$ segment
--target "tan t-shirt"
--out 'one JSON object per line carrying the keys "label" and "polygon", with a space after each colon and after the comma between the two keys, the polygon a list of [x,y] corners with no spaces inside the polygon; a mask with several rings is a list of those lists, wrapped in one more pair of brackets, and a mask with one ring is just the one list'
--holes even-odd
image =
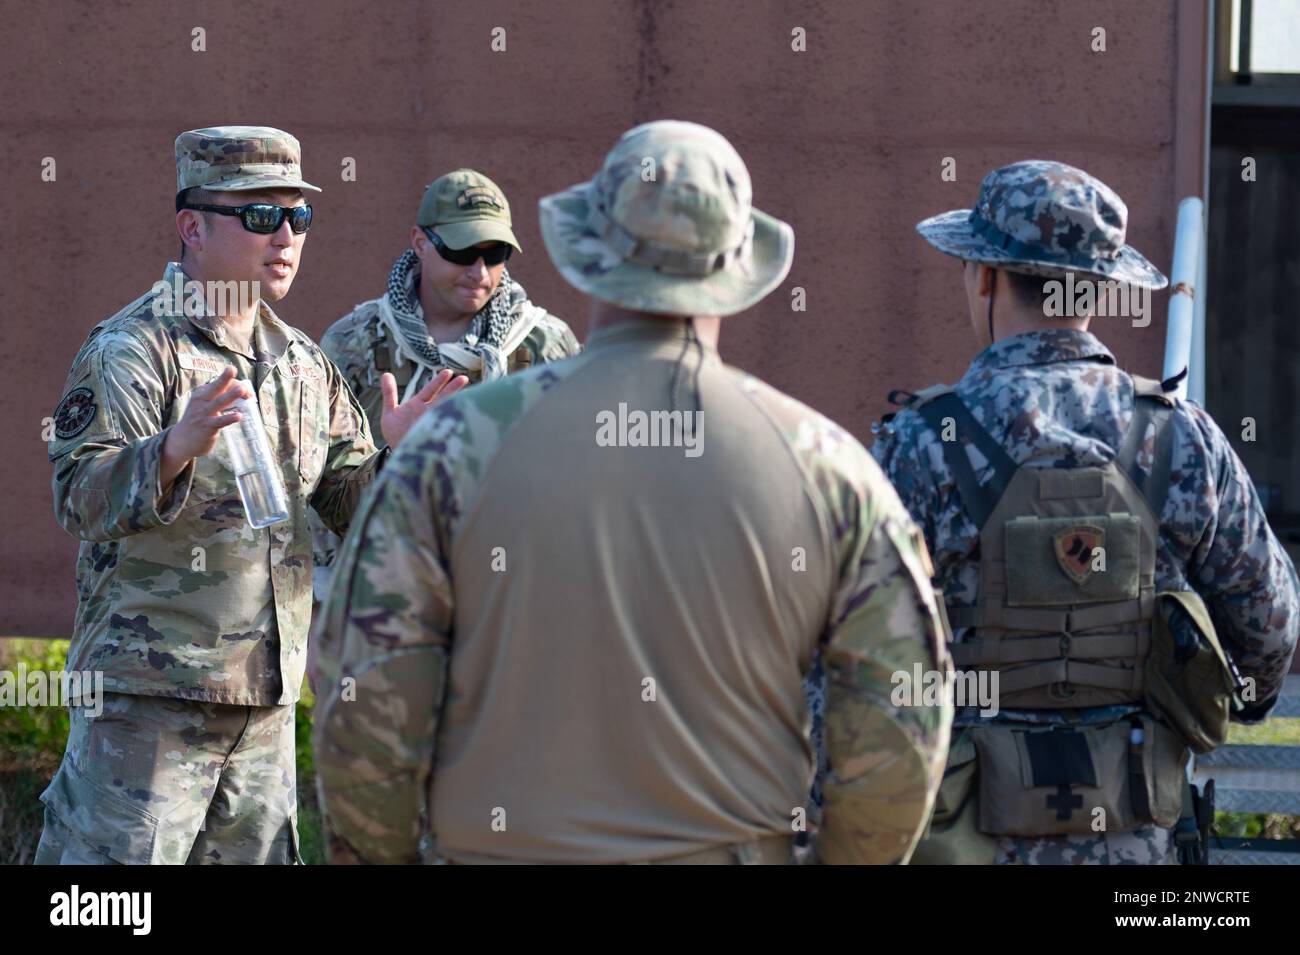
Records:
{"label": "tan t-shirt", "polygon": [[317,762],[334,837],[373,862],[413,860],[423,790],[438,850],[451,859],[596,862],[650,860],[792,831],[806,803],[814,765],[802,682],[819,642],[827,645],[829,749],[836,768],[827,782],[825,834],[832,858],[887,862],[907,852],[925,818],[946,750],[945,711],[891,707],[889,673],[918,663],[930,671],[945,659],[918,534],[868,454],[853,438],[817,413],[722,363],[713,349],[687,349],[680,323],[645,321],[597,332],[582,356],[470,389],[436,409],[411,432],[389,464],[340,556],[340,576],[323,613],[324,682],[354,678],[355,701],[326,700],[318,715]]}

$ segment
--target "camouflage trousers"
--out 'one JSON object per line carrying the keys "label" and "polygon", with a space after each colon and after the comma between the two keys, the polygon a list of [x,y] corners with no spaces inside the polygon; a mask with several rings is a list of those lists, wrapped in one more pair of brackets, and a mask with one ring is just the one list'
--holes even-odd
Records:
{"label": "camouflage trousers", "polygon": [[1001,837],[998,841],[996,864],[1056,865],[1092,864],[1097,865],[1176,865],[1176,856],[1171,830],[1153,827],[1118,833],[1099,833],[1095,835],[1065,835],[1031,838]]}
{"label": "camouflage trousers", "polygon": [[298,862],[294,706],[244,706],[105,692],[98,717],[81,707],[70,709],[70,734],[60,769],[41,798],[45,806],[45,822],[35,864],[286,864]]}

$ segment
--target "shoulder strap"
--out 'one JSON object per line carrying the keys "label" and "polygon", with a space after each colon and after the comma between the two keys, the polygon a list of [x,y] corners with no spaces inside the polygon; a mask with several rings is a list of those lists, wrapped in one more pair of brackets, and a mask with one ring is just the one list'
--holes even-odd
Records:
{"label": "shoulder strap", "polygon": [[[1169,490],[1173,440],[1172,413],[1174,404],[1159,381],[1131,375],[1134,388],[1134,412],[1115,459],[1118,466],[1127,473],[1147,501],[1159,523]],[[1140,472],[1135,465],[1149,427],[1154,424],[1155,430],[1154,448],[1151,469],[1145,473]]]}
{"label": "shoulder strap", "polygon": [[387,343],[387,332],[383,323],[379,323],[372,341],[373,357],[372,362],[374,367],[380,371],[392,371],[392,364]]}
{"label": "shoulder strap", "polygon": [[1165,382],[1136,375],[1129,376],[1133,384],[1136,396],[1155,399],[1169,407],[1173,407],[1173,401],[1168,394],[1171,385],[1175,385],[1187,373],[1183,372]]}
{"label": "shoulder strap", "polygon": [[[945,459],[953,474],[967,514],[980,529],[992,513],[1018,467],[1002,446],[978,423],[966,405],[949,386],[940,385],[916,393],[908,403],[938,435]],[[962,441],[943,441],[944,421],[952,417],[955,428],[971,441],[993,468],[993,479],[986,485],[980,485]]]}

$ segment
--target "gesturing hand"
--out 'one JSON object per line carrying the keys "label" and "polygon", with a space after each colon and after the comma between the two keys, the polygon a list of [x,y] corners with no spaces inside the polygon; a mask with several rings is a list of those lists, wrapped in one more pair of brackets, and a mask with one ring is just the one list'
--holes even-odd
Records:
{"label": "gesturing hand", "polygon": [[216,378],[190,392],[189,401],[180,420],[168,430],[162,450],[161,475],[163,487],[167,487],[192,459],[211,453],[219,437],[220,430],[241,420],[242,414],[229,407],[241,397],[253,397],[252,387],[247,381],[235,380],[236,368],[228,365]]}
{"label": "gesturing hand", "polygon": [[392,373],[384,372],[380,381],[383,404],[381,427],[384,439],[395,449],[418,419],[440,401],[462,389],[470,382],[465,375],[454,376],[451,370],[442,368],[426,386],[405,402],[399,404],[396,380]]}

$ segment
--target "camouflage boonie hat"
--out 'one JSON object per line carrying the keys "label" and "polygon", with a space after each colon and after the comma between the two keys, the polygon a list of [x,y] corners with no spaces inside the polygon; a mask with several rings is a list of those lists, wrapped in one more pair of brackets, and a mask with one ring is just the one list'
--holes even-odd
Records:
{"label": "camouflage boonie hat", "polygon": [[540,200],[540,226],[547,250],[559,271],[571,284],[594,297],[631,310],[678,315],[730,315],[752,306],[775,288],[787,275],[793,258],[794,233],[789,225],[752,207],[750,178],[744,163],[729,142],[713,129],[689,122],[659,121],[642,125],[622,134],[594,179]]}
{"label": "camouflage boonie hat", "polygon": [[199,187],[213,191],[245,191],[262,189],[295,188],[320,192],[319,188],[302,180],[299,141],[289,133],[269,127],[245,126],[223,126],[186,131],[175,139],[178,193],[188,188]]}
{"label": "camouflage boonie hat", "polygon": [[1056,278],[1072,270],[1152,289],[1164,288],[1168,283],[1164,275],[1131,246],[1125,245],[1127,206],[1108,186],[1080,169],[1055,161],[1027,160],[996,169],[984,177],[975,209],[952,211],[926,219],[916,226],[917,231],[938,250],[959,258],[1030,275]]}
{"label": "camouflage boonie hat", "polygon": [[471,169],[458,169],[439,178],[427,187],[419,208],[416,225],[435,227],[439,236],[450,248],[458,250],[488,241],[509,243],[516,251],[523,251],[513,231],[510,209],[503,191],[489,178]]}

